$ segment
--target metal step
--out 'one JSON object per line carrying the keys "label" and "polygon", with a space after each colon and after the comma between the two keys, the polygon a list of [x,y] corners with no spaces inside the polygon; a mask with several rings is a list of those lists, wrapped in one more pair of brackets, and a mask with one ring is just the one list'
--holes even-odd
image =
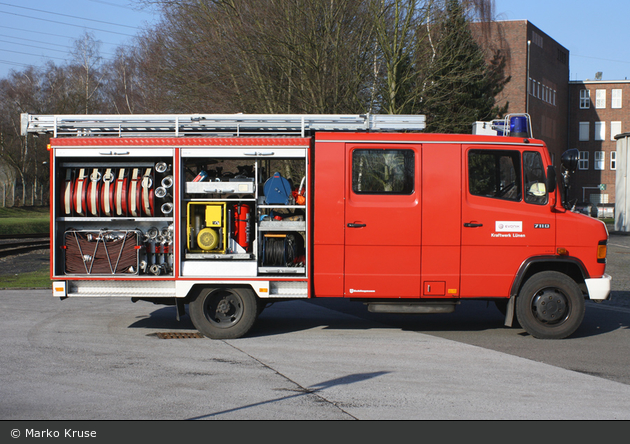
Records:
{"label": "metal step", "polygon": [[303,137],[314,131],[419,131],[425,129],[425,115],[392,115],[370,114],[353,115],[297,114],[194,114],[100,115],[40,115],[23,113],[21,117],[22,136],[30,133],[51,134],[55,137],[68,136],[82,137],[89,136],[145,136],[149,134],[156,136],[181,136],[210,135],[237,136],[266,134],[271,135],[299,135]]}
{"label": "metal step", "polygon": [[150,297],[159,298],[176,297],[175,281],[157,281],[101,280],[96,281],[84,280],[76,280],[74,281],[68,281],[67,295],[70,297],[116,297],[142,298]]}
{"label": "metal step", "polygon": [[301,298],[308,298],[308,282],[304,281],[271,281],[269,288],[269,297],[274,298],[292,299]]}

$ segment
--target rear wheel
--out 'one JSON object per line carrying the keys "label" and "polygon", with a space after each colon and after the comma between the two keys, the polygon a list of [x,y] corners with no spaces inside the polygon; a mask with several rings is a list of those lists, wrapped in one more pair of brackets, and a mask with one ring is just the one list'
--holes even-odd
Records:
{"label": "rear wheel", "polygon": [[255,323],[259,309],[259,302],[252,290],[245,288],[208,288],[202,290],[198,295],[189,305],[189,310],[191,319],[196,328],[204,335],[213,339],[232,339],[241,337],[247,333]]}
{"label": "rear wheel", "polygon": [[537,274],[528,279],[519,293],[516,303],[516,313],[519,323],[528,333],[537,338],[544,339],[560,339],[568,337],[579,327],[583,319],[585,310],[584,296],[576,282],[564,274],[552,271],[545,271]]}

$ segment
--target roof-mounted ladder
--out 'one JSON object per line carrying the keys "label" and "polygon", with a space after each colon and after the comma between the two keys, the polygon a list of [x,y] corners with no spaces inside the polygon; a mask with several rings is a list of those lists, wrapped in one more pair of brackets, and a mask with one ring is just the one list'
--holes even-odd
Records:
{"label": "roof-mounted ladder", "polygon": [[191,136],[212,135],[235,136],[268,134],[281,135],[299,135],[304,136],[314,131],[419,131],[425,129],[425,115],[384,115],[380,114],[344,115],[307,114],[301,115],[277,114],[157,114],[137,115],[133,114],[121,115],[92,114],[80,115],[46,115],[22,114],[21,119],[22,133],[51,134],[55,137],[71,136],[78,137],[107,136],[170,136]]}

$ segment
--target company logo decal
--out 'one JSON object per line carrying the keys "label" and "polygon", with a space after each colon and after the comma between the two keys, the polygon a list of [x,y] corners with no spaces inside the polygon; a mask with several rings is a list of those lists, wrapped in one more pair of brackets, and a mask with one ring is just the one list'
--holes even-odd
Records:
{"label": "company logo decal", "polygon": [[491,237],[496,238],[523,238],[527,236],[522,234],[523,228],[523,221],[495,221],[495,232],[491,233]]}
{"label": "company logo decal", "polygon": [[375,293],[375,290],[368,290],[352,289],[352,288],[348,290],[351,294],[356,293]]}
{"label": "company logo decal", "polygon": [[519,232],[519,233],[523,231],[523,221],[495,221],[495,231],[498,232]]}

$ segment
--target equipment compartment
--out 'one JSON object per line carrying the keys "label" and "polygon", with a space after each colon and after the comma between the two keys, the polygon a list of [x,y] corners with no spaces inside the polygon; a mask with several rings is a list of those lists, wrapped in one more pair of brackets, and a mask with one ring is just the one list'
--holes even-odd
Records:
{"label": "equipment compartment", "polygon": [[60,163],[58,183],[62,184],[59,196],[58,216],[66,218],[98,218],[131,217],[136,218],[169,217],[173,210],[172,188],[174,181],[171,170],[172,158],[155,163],[144,160],[119,162],[93,162],[88,166],[84,160],[72,161],[66,160]]}

